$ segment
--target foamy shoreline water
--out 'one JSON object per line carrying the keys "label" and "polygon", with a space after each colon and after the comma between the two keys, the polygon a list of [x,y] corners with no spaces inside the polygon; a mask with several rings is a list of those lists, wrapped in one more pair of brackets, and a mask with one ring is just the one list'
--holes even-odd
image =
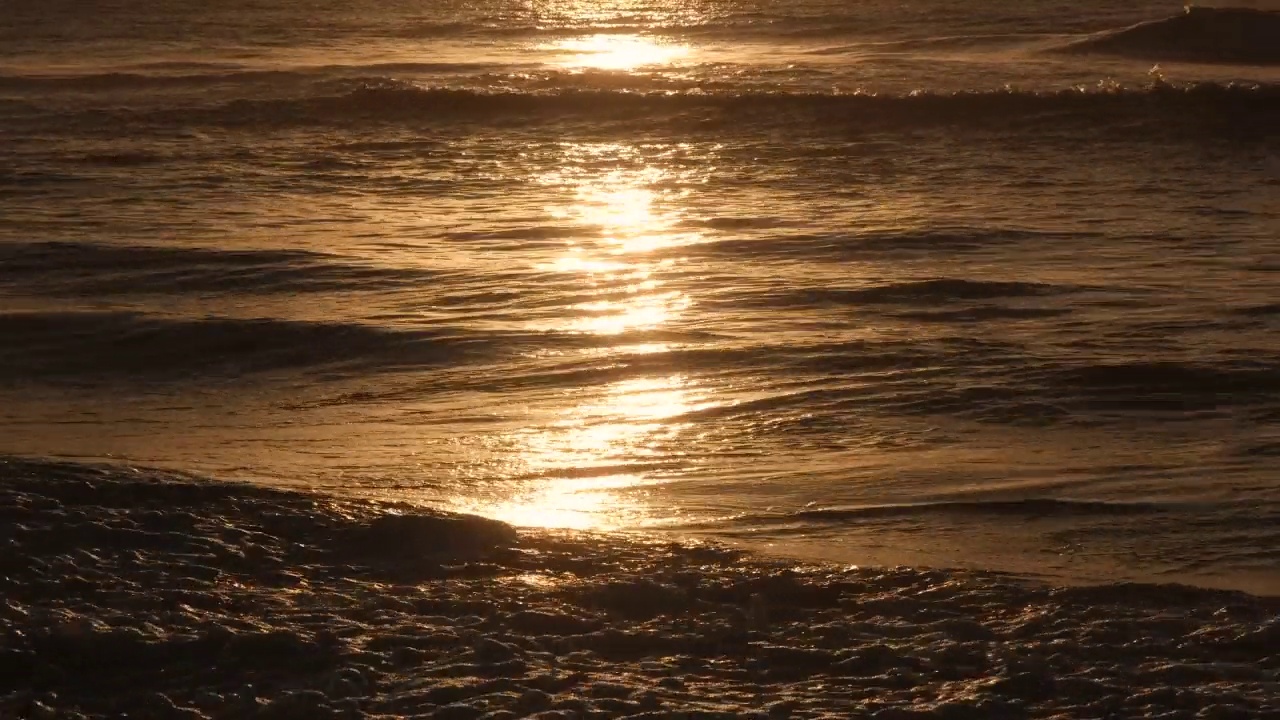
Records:
{"label": "foamy shoreline water", "polygon": [[1130,584],[1054,589],[996,575],[939,571],[790,567],[715,548],[643,543],[599,536],[518,532],[498,522],[395,506],[137,471],[31,460],[0,460],[0,516],[8,532],[0,553],[4,649],[0,656],[0,716],[21,718],[132,717],[165,718],[623,718],[696,717],[1050,718],[1280,718],[1280,599],[1186,587]]}

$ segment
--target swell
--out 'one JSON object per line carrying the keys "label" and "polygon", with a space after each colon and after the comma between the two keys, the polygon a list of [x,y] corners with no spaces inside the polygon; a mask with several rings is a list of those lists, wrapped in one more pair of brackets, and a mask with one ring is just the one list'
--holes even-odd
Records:
{"label": "swell", "polygon": [[305,251],[264,250],[242,251],[194,248],[112,245],[60,242],[0,243],[0,289],[61,297],[198,293],[263,294],[377,290],[429,281],[436,275],[427,269],[389,268],[359,264],[340,257]]}
{"label": "swell", "polygon": [[472,348],[466,337],[445,330],[395,331],[351,323],[222,318],[176,319],[125,312],[22,312],[0,315],[0,375],[11,381],[63,378],[141,377],[153,380],[208,375],[236,375],[282,369],[344,364],[373,358],[383,367],[399,363],[418,366],[461,360]]}
{"label": "swell", "polygon": [[110,72],[60,75],[46,74],[0,74],[0,90],[37,92],[42,91],[71,90],[81,91],[146,89],[193,86],[234,84],[238,85],[277,82],[305,77],[297,73],[285,71],[242,71],[232,71],[178,74],[154,74],[127,72]]}
{"label": "swell", "polygon": [[[943,23],[927,21],[908,8],[906,18],[863,8],[826,3],[818,13],[779,5],[734,8],[737,12],[718,12],[707,17],[695,12],[686,19],[647,12],[612,16],[587,24],[578,19],[544,18],[541,22],[503,16],[476,17],[454,22],[405,22],[388,32],[391,36],[409,39],[508,39],[521,38],[543,40],[600,35],[641,35],[734,41],[855,40],[876,44],[907,47],[970,46],[997,43],[1026,42],[1027,34],[1074,32],[1097,25],[1086,15],[1048,16],[1034,8],[1026,10],[1002,8],[1000,21],[978,20],[971,11],[950,12]],[[941,37],[929,34],[940,26],[955,34]],[[1011,26],[1020,29],[1018,34],[1002,32]],[[887,41],[883,38],[905,36],[910,39]]]}
{"label": "swell", "polygon": [[[949,255],[1015,248],[1022,245],[1033,246],[1058,242],[1100,239],[1104,234],[1085,231],[1061,233],[997,227],[931,227],[876,230],[865,232],[838,232],[807,235],[789,232],[784,236],[769,234],[724,239],[682,247],[682,255],[688,257],[718,257],[806,261],[817,258],[837,261],[894,255],[915,256],[932,254]],[[713,218],[693,225],[740,231],[768,230],[777,226],[766,219],[746,218]]]}
{"label": "swell", "polygon": [[[584,334],[529,331],[485,331],[438,324],[415,327],[392,327],[359,322],[291,320],[278,318],[172,317],[125,311],[21,311],[0,313],[0,383],[118,379],[169,380],[219,379],[266,372],[329,369],[343,376],[411,370],[466,368],[474,364],[515,360],[523,366],[529,353],[551,349],[593,349],[615,342],[688,341],[688,337],[675,332],[639,331],[603,339]],[[500,385],[502,376],[476,370],[470,374],[479,387]],[[469,376],[446,378],[451,387],[464,387]]]}
{"label": "swell", "polygon": [[481,39],[527,39],[546,40],[606,35],[642,35],[710,39],[809,39],[865,37],[875,33],[878,24],[873,16],[866,13],[824,13],[814,16],[800,16],[790,13],[754,12],[737,12],[691,22],[664,22],[648,14],[614,17],[607,21],[590,24],[578,22],[558,24],[554,22],[524,23],[504,17],[483,18],[458,22],[427,22],[407,23],[391,32],[392,36],[408,39],[468,40]]}
{"label": "swell", "polygon": [[1280,357],[1259,356],[1245,360],[1209,362],[1150,361],[1119,363],[1100,363],[1056,369],[1047,379],[1047,384],[1077,389],[1096,407],[1125,407],[1151,405],[1170,408],[1201,409],[1224,405],[1251,404],[1275,399],[1280,393]]}
{"label": "swell", "polygon": [[1161,61],[1180,61],[1266,65],[1280,63],[1280,12],[1241,8],[1189,7],[1184,14],[1098,34],[1072,43],[1060,50],[1075,53],[1099,53]]}
{"label": "swell", "polygon": [[799,342],[782,335],[772,342],[740,346],[680,345],[666,352],[629,356],[605,364],[588,358],[565,359],[515,373],[460,379],[468,388],[513,392],[608,383],[636,377],[691,373],[701,377],[731,379],[766,376],[778,379],[761,388],[763,396],[700,412],[701,417],[757,417],[763,415],[806,418],[806,427],[794,431],[849,434],[851,418],[894,417],[949,418],[1008,426],[1091,426],[1131,422],[1127,417],[1158,415],[1177,421],[1229,415],[1240,410],[1265,412],[1280,403],[1280,356],[1261,356],[1242,360],[1188,361],[1112,360],[1033,350],[1017,343],[931,333],[919,338],[862,339],[839,342]]}
{"label": "swell", "polygon": [[890,130],[936,126],[968,126],[987,128],[1122,125],[1137,124],[1150,131],[1172,127],[1229,126],[1234,133],[1271,127],[1280,120],[1280,86],[1200,84],[1181,87],[1164,86],[1136,89],[936,93],[920,92],[902,95],[856,93],[728,92],[648,92],[596,89],[565,89],[534,92],[490,92],[417,86],[398,82],[362,86],[340,94],[269,100],[238,100],[222,105],[146,111],[120,111],[136,120],[224,125],[287,125],[366,124],[371,122],[450,123],[461,121],[504,125],[572,119],[640,125],[677,119],[719,131],[746,126],[802,123]]}
{"label": "swell", "polygon": [[319,65],[294,68],[286,70],[220,69],[201,72],[135,72],[126,70],[67,74],[0,74],[0,90],[20,92],[82,91],[138,91],[177,88],[304,85],[337,78],[366,78],[375,80],[390,75],[406,75],[465,72],[474,74],[513,69],[510,64],[450,62],[446,63],[376,63],[357,65]]}
{"label": "swell", "polygon": [[958,278],[933,278],[921,280],[892,282],[855,289],[807,289],[788,293],[789,298],[783,300],[783,305],[797,305],[809,307],[827,305],[850,306],[873,305],[933,305],[940,303],[1009,298],[1026,298],[1043,297],[1071,292],[1074,288],[1044,283],[1008,281],[987,281]]}
{"label": "swell", "polygon": [[819,430],[841,432],[851,416],[872,415],[931,418],[943,417],[1010,426],[1105,425],[1138,415],[1159,415],[1176,421],[1230,415],[1241,409],[1272,411],[1280,401],[1280,356],[1196,362],[1078,359],[1032,351],[1013,343],[984,342],[973,338],[932,336],[914,340],[868,340],[800,345],[788,342],[720,352],[694,349],[635,359],[628,366],[632,372],[674,370],[710,372],[730,366],[743,373],[754,367],[792,381],[759,400],[745,401],[725,410],[732,413],[797,412],[816,419],[828,418],[834,427]]}
{"label": "swell", "polygon": [[1246,317],[1255,317],[1260,318],[1280,316],[1280,303],[1266,303],[1268,304],[1255,305],[1229,310],[1228,312],[1235,315]]}
{"label": "swell", "polygon": [[[1099,425],[1139,415],[1159,415],[1172,420],[1194,420],[1208,416],[1224,417],[1241,408],[1274,407],[1280,400],[1280,356],[1243,361],[1189,362],[1163,361],[1089,361],[1066,362],[1061,359],[1040,357],[1013,349],[1003,352],[977,349],[973,357],[966,357],[959,349],[944,345],[921,355],[948,369],[944,374],[917,360],[918,368],[869,394],[855,391],[847,397],[829,399],[832,409],[866,407],[890,414],[926,417],[951,417],[971,421],[1024,426],[1064,424]],[[828,373],[844,364],[836,359],[822,359]]]}

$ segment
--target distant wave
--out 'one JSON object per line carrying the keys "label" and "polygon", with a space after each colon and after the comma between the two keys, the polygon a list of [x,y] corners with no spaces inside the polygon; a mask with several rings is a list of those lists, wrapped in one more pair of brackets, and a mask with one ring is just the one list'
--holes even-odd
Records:
{"label": "distant wave", "polygon": [[357,324],[234,318],[177,319],[125,312],[23,312],[0,314],[0,375],[9,380],[68,377],[137,376],[155,380],[332,365],[372,358],[380,365],[425,365],[458,359],[468,353],[468,343],[444,329],[429,331],[395,331]]}
{"label": "distant wave", "polygon": [[220,250],[216,249],[48,242],[0,244],[0,288],[31,289],[44,296],[119,295],[149,295],[222,292],[238,294],[258,293],[332,292],[346,289],[363,291],[423,282],[434,275],[427,269],[377,267],[315,252],[274,250]]}
{"label": "distant wave", "polygon": [[669,18],[675,22],[663,22],[646,13],[629,16],[616,16],[604,21],[586,24],[579,22],[563,23],[522,23],[509,17],[492,17],[456,22],[428,22],[408,23],[393,32],[394,36],[409,39],[432,39],[451,40],[528,38],[542,40],[589,35],[642,35],[732,39],[755,38],[843,38],[873,34],[876,30],[873,17],[864,12],[840,13],[825,13],[815,16],[801,16],[783,11],[775,13],[763,12],[741,12],[682,22],[677,18]]}
{"label": "distant wave", "polygon": [[[1084,231],[1068,233],[1039,231],[1000,227],[935,227],[899,228],[857,232],[834,232],[808,235],[791,233],[781,237],[772,234],[730,238],[711,243],[697,244],[680,248],[682,256],[774,258],[782,260],[793,257],[841,261],[869,257],[905,255],[970,253],[1025,244],[1038,244],[1091,237],[1097,234]],[[772,227],[767,219],[739,218],[714,218],[703,222],[705,226],[720,229],[751,229]]]}
{"label": "distant wave", "polygon": [[0,90],[30,91],[140,89],[162,87],[225,84],[243,84],[276,81],[298,77],[297,73],[286,71],[227,70],[223,71],[180,74],[162,74],[123,72],[112,72],[58,75],[54,74],[0,74]]}
{"label": "distant wave", "polygon": [[1104,53],[1160,61],[1182,61],[1224,63],[1269,64],[1280,63],[1280,13],[1253,9],[1192,7],[1184,14],[1164,19],[1142,23],[1123,29],[1101,33],[1071,44],[1064,50],[1080,53]]}
{"label": "distant wave", "polygon": [[1280,356],[1247,361],[1189,362],[1088,362],[1072,363],[1038,358],[1015,352],[1003,358],[996,356],[984,357],[976,369],[982,378],[1000,374],[1004,379],[985,382],[934,383],[930,388],[903,391],[885,398],[881,406],[900,413],[922,416],[944,415],[997,423],[1036,424],[1142,413],[1194,413],[1227,414],[1232,408],[1269,406],[1280,397]]}
{"label": "distant wave", "polygon": [[1071,388],[1088,398],[1093,406],[1130,407],[1135,408],[1152,407],[1201,408],[1238,403],[1261,402],[1280,394],[1280,356],[1262,356],[1255,359],[1227,362],[1203,363],[1162,361],[1098,364],[1062,369],[1053,372],[1048,384],[1052,387]]}
{"label": "distant wave", "polygon": [[933,279],[895,282],[854,289],[828,289],[803,291],[809,305],[836,304],[847,305],[936,303],[953,301],[1027,297],[1038,297],[1070,292],[1072,288],[1042,283],[1027,282],[970,280],[961,278],[931,278]]}
{"label": "distant wave", "polygon": [[1248,317],[1265,317],[1280,316],[1280,303],[1270,303],[1266,304],[1256,305],[1239,308],[1229,311],[1233,314]]}
{"label": "distant wave", "polygon": [[897,281],[852,288],[807,288],[781,289],[748,299],[733,299],[734,305],[758,307],[762,310],[828,308],[846,308],[865,311],[877,310],[892,311],[895,317],[926,322],[957,323],[1054,317],[1071,313],[1069,304],[1057,303],[1052,307],[1027,306],[1003,304],[1078,292],[1081,288],[1071,286],[1029,282],[974,280],[959,278],[933,278],[922,280]]}
{"label": "distant wave", "polygon": [[1280,86],[1199,84],[1194,86],[1133,89],[1074,89],[1050,92],[1015,91],[907,94],[751,92],[636,92],[624,90],[567,89],[538,92],[495,92],[417,87],[405,82],[363,86],[337,95],[265,100],[238,100],[221,106],[176,108],[146,114],[154,121],[224,125],[294,125],[361,124],[369,122],[449,123],[459,121],[496,123],[584,121],[638,126],[678,122],[692,130],[701,128],[722,132],[727,128],[800,123],[880,130],[936,126],[966,126],[991,129],[1046,128],[1069,124],[1092,130],[1114,123],[1131,129],[1137,123],[1144,133],[1172,127],[1220,125],[1238,134],[1252,128],[1270,130],[1280,119]]}
{"label": "distant wave", "polygon": [[194,64],[177,72],[168,67],[158,68],[162,72],[135,72],[130,70],[75,74],[0,74],[0,90],[39,92],[58,90],[90,91],[131,90],[217,86],[283,85],[313,82],[332,77],[361,77],[373,80],[391,75],[404,76],[458,72],[481,73],[513,69],[511,64],[473,63],[407,63],[379,63],[360,65],[323,65],[271,70],[214,66],[204,67]]}
{"label": "distant wave", "polygon": [[[362,374],[426,368],[465,368],[476,363],[496,362],[546,348],[593,348],[612,344],[620,336],[599,337],[582,333],[529,331],[487,331],[440,324],[417,326],[382,326],[361,322],[295,320],[278,318],[178,317],[127,311],[21,311],[0,313],[0,385],[12,382],[143,379],[147,381],[213,379],[279,371],[327,368],[339,373]],[[472,381],[490,390],[503,384],[503,376],[472,371],[470,375],[444,378],[455,389]],[[647,342],[688,340],[677,332],[639,330],[621,337],[623,341]],[[563,373],[551,373],[545,381],[557,386],[569,380]],[[543,382],[527,373],[512,381],[520,385]]]}

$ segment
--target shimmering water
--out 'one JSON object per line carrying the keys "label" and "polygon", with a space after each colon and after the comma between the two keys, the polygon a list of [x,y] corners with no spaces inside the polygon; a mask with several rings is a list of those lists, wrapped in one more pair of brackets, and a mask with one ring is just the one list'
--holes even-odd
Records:
{"label": "shimmering water", "polygon": [[1280,74],[1268,61],[1275,16],[1220,12],[1180,17],[1164,2],[965,4],[934,2],[368,2],[83,3],[10,0],[0,29],[0,452],[116,460],[450,506],[529,525],[698,535],[786,554],[848,562],[982,567],[1080,581],[1125,578],[1179,580],[1280,592]]}

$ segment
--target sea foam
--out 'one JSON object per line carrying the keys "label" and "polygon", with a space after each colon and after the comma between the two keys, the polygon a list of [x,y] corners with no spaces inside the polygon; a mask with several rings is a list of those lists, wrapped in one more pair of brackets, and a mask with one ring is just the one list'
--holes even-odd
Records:
{"label": "sea foam", "polygon": [[416,718],[658,718],[818,717],[929,718],[1062,717],[1156,718],[1192,708],[1217,708],[1205,717],[1274,717],[1280,638],[1277,600],[1185,587],[1128,584],[1052,589],[993,575],[943,571],[805,566],[757,560],[715,547],[646,543],[596,536],[519,532],[491,520],[147,472],[32,460],[0,459],[0,520],[10,531],[0,554],[0,610],[8,639],[0,657],[0,713],[7,717],[111,717]]}

